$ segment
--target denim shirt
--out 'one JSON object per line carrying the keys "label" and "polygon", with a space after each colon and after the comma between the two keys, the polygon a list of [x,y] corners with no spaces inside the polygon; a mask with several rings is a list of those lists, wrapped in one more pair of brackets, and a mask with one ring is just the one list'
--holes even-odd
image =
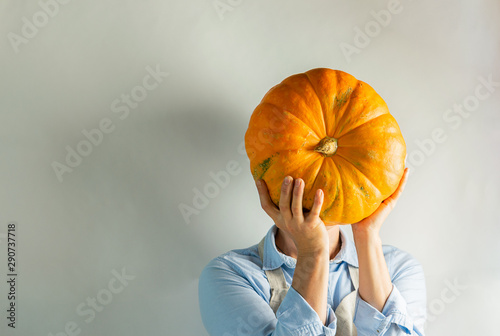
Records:
{"label": "denim shirt", "polygon": [[[199,284],[199,299],[201,316],[205,327],[211,336],[267,335],[279,336],[320,335],[335,335],[337,321],[334,311],[344,297],[354,290],[348,270],[348,264],[359,267],[355,245],[340,229],[341,248],[338,254],[329,262],[329,279],[327,305],[327,322],[324,326],[318,315],[301,295],[291,286],[289,290],[275,315],[269,305],[270,295],[270,287],[264,271],[281,267],[288,285],[292,283],[296,260],[278,251],[275,244],[275,235],[278,227],[274,226],[267,233],[264,248],[263,264],[259,256],[257,244],[248,248],[229,251],[211,260],[201,273]],[[426,315],[426,291],[423,270],[419,262],[408,253],[389,245],[383,245],[383,251],[393,286],[390,294],[381,312],[366,302],[357,294],[354,322],[359,336],[368,335],[386,336],[403,335],[424,335],[424,326]]]}

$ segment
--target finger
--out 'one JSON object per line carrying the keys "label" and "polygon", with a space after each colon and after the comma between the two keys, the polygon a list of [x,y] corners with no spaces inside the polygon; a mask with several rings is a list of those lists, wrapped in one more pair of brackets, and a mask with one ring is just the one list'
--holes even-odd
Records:
{"label": "finger", "polygon": [[318,189],[316,192],[313,205],[310,212],[308,216],[308,218],[312,217],[313,218],[319,218],[319,217],[323,203],[324,198],[324,194],[322,190]]}
{"label": "finger", "polygon": [[286,176],[282,184],[281,193],[279,203],[279,207],[281,214],[285,220],[288,220],[292,218],[292,214],[290,209],[291,195],[291,190],[293,178],[289,176]]}
{"label": "finger", "polygon": [[387,204],[383,203],[381,203],[374,213],[368,217],[375,219],[379,222],[384,222],[392,210],[393,207]]}
{"label": "finger", "polygon": [[261,206],[266,213],[274,220],[278,219],[279,214],[279,210],[278,209],[272,201],[268,191],[267,185],[266,185],[265,181],[261,180],[257,180],[256,183],[259,195]]}
{"label": "finger", "polygon": [[303,218],[303,214],[302,205],[304,187],[304,183],[302,179],[296,179],[294,185],[292,200],[292,209],[291,207],[293,217],[299,219]]}
{"label": "finger", "polygon": [[388,198],[386,203],[390,202],[392,203],[396,203],[403,191],[407,182],[409,174],[409,169],[407,168],[405,168],[404,173],[399,183],[398,187],[394,193]]}
{"label": "finger", "polygon": [[383,220],[385,220],[394,208],[405,187],[409,174],[409,170],[410,169],[406,168],[398,186],[395,192],[389,197],[382,202],[373,215]]}

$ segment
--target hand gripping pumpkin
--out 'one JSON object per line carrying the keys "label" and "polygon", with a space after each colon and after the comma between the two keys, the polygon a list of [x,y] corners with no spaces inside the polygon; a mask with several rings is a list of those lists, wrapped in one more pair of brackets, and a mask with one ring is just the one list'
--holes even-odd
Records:
{"label": "hand gripping pumpkin", "polygon": [[305,183],[303,205],[304,209],[311,209],[316,189],[324,190],[324,201],[320,216],[325,225],[350,224],[360,221],[375,211],[382,201],[395,191],[404,172],[406,148],[399,126],[382,98],[367,84],[342,71],[320,68],[289,77],[269,90],[252,114],[245,137],[245,145],[254,179],[263,179],[267,184],[271,198],[275,204],[279,204],[281,184],[286,175],[303,179]]}

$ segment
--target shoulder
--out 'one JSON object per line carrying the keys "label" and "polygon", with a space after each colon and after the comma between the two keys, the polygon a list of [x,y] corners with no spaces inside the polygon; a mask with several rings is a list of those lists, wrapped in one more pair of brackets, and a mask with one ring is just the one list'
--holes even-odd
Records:
{"label": "shoulder", "polygon": [[262,264],[259,257],[257,245],[253,245],[247,248],[230,250],[212,259],[208,263],[203,269],[200,278],[200,283],[213,281],[222,278],[229,280],[234,277],[241,278],[246,278],[255,273],[262,271]]}
{"label": "shoulder", "polygon": [[265,277],[258,251],[257,244],[248,248],[232,250],[222,254],[212,259],[203,269],[199,277],[198,290],[198,296],[200,305],[209,310],[211,306],[215,302],[223,302],[230,301],[234,298],[249,294],[253,295],[257,294],[263,298],[269,290],[267,281]]}
{"label": "shoulder", "polygon": [[389,272],[393,281],[404,277],[423,278],[423,268],[420,262],[412,255],[406,251],[397,247],[390,245],[383,245],[383,251],[386,261]]}

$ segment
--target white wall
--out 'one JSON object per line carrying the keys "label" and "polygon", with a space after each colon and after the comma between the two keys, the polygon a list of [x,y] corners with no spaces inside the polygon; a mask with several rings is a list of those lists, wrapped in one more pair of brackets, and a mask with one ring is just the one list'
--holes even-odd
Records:
{"label": "white wall", "polygon": [[[6,327],[7,284],[3,275],[0,284],[1,306],[0,335],[54,335],[66,328],[79,328],[81,335],[206,335],[198,312],[197,281],[202,268],[210,259],[230,249],[256,244],[272,223],[261,209],[245,156],[238,151],[252,111],[269,88],[289,75],[322,66],[343,70],[372,85],[386,101],[401,126],[414,169],[402,198],[382,229],[383,241],[407,250],[423,264],[427,279],[430,321],[427,335],[494,335],[500,295],[499,193],[500,87],[495,87],[489,97],[479,100],[469,117],[447,122],[442,117],[456,104],[473,103],[479,76],[500,82],[500,3],[496,0],[457,1],[401,0],[396,14],[363,46],[358,43],[359,52],[347,57],[341,50],[342,43],[356,46],[356,29],[377,28],[371,12],[389,8],[390,0],[363,1],[219,0],[233,9],[219,15],[212,0],[170,1],[75,1],[46,8],[54,14],[44,22],[40,2],[7,0],[0,3],[0,182],[0,269],[6,274],[7,224],[17,222],[17,330]],[[212,181],[209,173],[222,171],[234,159],[242,171],[187,224],[179,210],[179,204],[192,205],[193,187],[201,190]],[[106,124],[113,129],[103,135],[103,142],[86,149],[90,153],[59,181],[53,167],[54,161],[64,164],[68,146],[74,150],[85,137],[82,133]],[[140,93],[147,66],[168,73],[138,106],[125,113],[121,94]],[[418,142],[428,138],[439,127],[447,138],[426,154],[419,154]],[[108,298],[108,284],[117,287],[112,271],[124,270],[132,278],[121,291]],[[110,302],[91,321],[86,299],[97,296]],[[442,294],[454,280],[466,288],[442,298]],[[40,27],[30,31],[28,22],[36,20]]]}

